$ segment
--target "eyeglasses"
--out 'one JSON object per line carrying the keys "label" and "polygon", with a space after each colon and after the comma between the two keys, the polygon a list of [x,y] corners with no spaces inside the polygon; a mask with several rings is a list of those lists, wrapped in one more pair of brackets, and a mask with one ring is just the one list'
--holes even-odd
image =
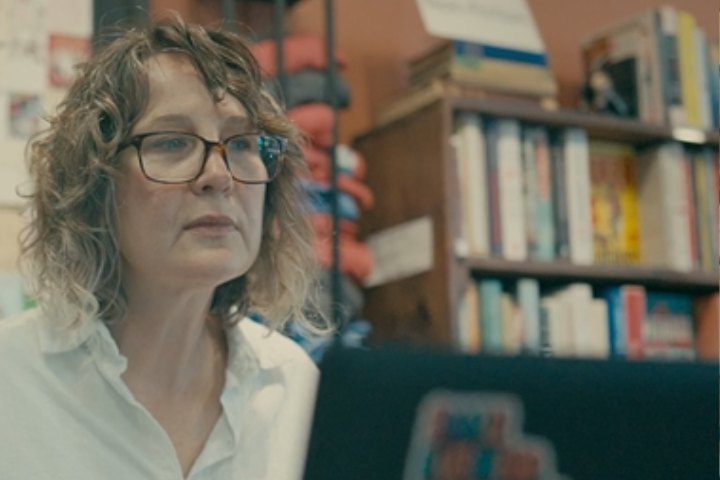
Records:
{"label": "eyeglasses", "polygon": [[218,142],[213,142],[194,134],[173,132],[155,132],[135,136],[120,146],[119,151],[131,146],[137,148],[140,167],[147,179],[158,183],[171,184],[187,183],[196,179],[201,175],[212,149],[218,148],[226,166],[235,181],[248,184],[261,184],[271,182],[278,174],[281,168],[282,156],[287,148],[287,139],[279,136],[256,133],[247,133],[233,136]]}

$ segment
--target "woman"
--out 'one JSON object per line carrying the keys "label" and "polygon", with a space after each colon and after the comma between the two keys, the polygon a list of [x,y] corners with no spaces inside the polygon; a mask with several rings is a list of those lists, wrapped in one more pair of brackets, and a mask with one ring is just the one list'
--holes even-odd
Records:
{"label": "woman", "polygon": [[[76,81],[45,134],[30,145],[30,171],[36,188],[30,198],[31,221],[23,237],[24,266],[42,307],[0,325],[0,476],[4,479],[271,479],[300,478],[318,371],[298,346],[274,331],[291,318],[313,334],[328,328],[303,315],[314,266],[310,231],[302,216],[303,196],[295,180],[303,164],[297,131],[263,89],[257,64],[243,41],[232,34],[206,31],[175,19],[147,31],[130,31],[80,68]],[[250,309],[271,320],[269,329],[243,318]]]}

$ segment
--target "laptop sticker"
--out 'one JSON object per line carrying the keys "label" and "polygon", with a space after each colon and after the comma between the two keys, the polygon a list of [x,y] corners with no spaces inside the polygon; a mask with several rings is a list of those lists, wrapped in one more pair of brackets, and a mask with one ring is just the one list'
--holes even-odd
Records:
{"label": "laptop sticker", "polygon": [[502,393],[497,394],[457,392],[436,389],[423,398],[418,408],[405,467],[404,480],[571,480],[557,472],[555,464],[555,453],[552,444],[544,438],[528,435],[523,432],[523,405],[516,396]]}

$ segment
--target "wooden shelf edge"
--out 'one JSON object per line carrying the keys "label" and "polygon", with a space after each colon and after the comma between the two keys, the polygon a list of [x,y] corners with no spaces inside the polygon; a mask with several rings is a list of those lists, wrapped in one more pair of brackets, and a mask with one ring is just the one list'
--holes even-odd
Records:
{"label": "wooden shelf edge", "polygon": [[710,291],[717,291],[720,283],[720,276],[716,274],[698,271],[684,272],[665,269],[642,267],[633,267],[598,265],[577,265],[566,262],[519,262],[495,259],[465,259],[460,261],[475,274],[508,278],[532,277],[542,281],[560,282],[565,281],[584,281],[597,284],[641,284],[649,287],[676,288],[687,290]]}
{"label": "wooden shelf edge", "polygon": [[[451,96],[446,99],[453,110],[471,110],[486,115],[511,118],[516,118],[522,121],[532,122],[555,127],[580,127],[586,129],[592,136],[636,142],[654,142],[674,139],[673,130],[670,126],[649,124],[638,120],[569,109],[549,110],[543,108],[538,104],[522,100],[513,101],[509,100],[481,99],[458,96]],[[704,145],[716,146],[720,144],[720,134],[717,130],[703,131],[705,138]]]}

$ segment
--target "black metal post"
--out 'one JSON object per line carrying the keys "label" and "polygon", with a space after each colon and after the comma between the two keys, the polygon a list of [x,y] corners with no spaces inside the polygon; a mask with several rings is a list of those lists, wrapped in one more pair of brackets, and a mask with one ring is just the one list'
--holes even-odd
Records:
{"label": "black metal post", "polygon": [[333,143],[330,151],[331,165],[330,188],[330,197],[332,220],[332,262],[331,277],[333,308],[333,320],[339,329],[345,326],[342,317],[342,307],[343,301],[341,283],[339,239],[340,225],[339,215],[337,181],[338,172],[337,159],[338,127],[338,111],[335,52],[335,20],[333,0],[325,0],[327,69],[328,91],[334,119],[332,135]]}
{"label": "black metal post", "polygon": [[222,0],[223,29],[232,32],[237,32],[237,24],[236,17],[235,0]]}
{"label": "black metal post", "polygon": [[287,76],[285,71],[284,52],[285,0],[274,0],[273,24],[274,36],[276,47],[276,55],[277,73],[276,77],[279,84],[283,101],[282,102],[284,108],[284,101],[287,90]]}

